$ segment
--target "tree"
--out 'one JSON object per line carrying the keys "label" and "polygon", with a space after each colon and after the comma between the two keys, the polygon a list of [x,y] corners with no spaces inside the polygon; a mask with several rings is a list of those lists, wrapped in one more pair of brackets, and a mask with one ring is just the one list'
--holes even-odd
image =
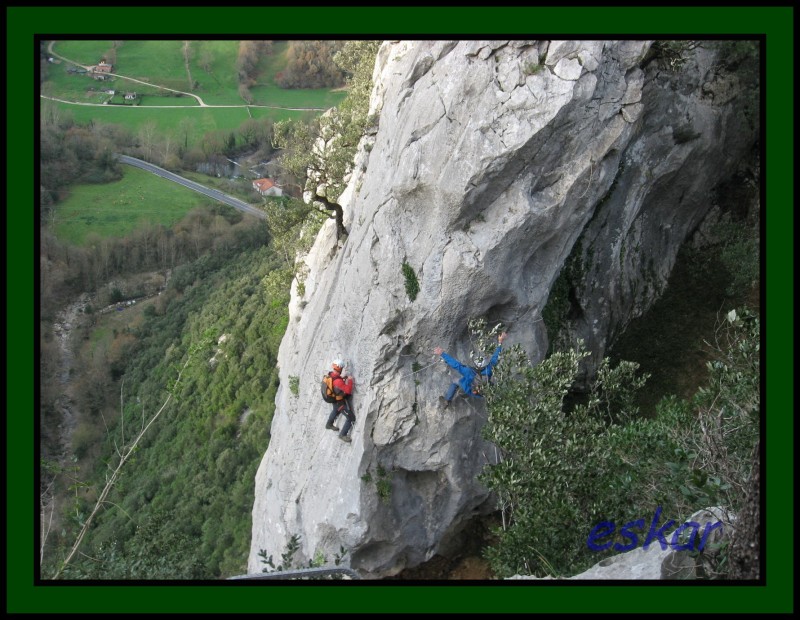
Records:
{"label": "tree", "polygon": [[244,86],[246,90],[256,83],[258,63],[262,55],[271,53],[272,47],[272,41],[243,41],[239,42],[236,66],[240,86]]}
{"label": "tree", "polygon": [[258,46],[256,41],[249,41],[241,40],[239,44],[236,66],[238,74],[239,82],[248,86],[254,82],[253,75],[256,66],[258,62]]}
{"label": "tree", "polygon": [[249,118],[242,122],[238,128],[239,134],[246,145],[252,148],[258,144],[257,139],[259,130],[258,125],[258,120],[253,118]]}
{"label": "tree", "polygon": [[346,176],[351,172],[358,143],[368,124],[367,114],[372,83],[372,72],[375,56],[380,45],[380,41],[349,41],[335,58],[351,71],[349,95],[338,107],[308,121],[281,121],[274,124],[274,146],[283,150],[280,160],[281,165],[302,182],[304,191],[310,192],[312,202],[331,212],[330,217],[336,220],[338,238],[342,239],[348,234],[343,222],[343,210],[338,201],[346,185]]}
{"label": "tree", "polygon": [[215,160],[218,156],[222,156],[225,150],[226,138],[223,130],[216,130],[204,134],[200,142],[200,147],[205,161],[210,161]]}
{"label": "tree", "polygon": [[[484,437],[497,447],[495,462],[486,465],[480,479],[497,494],[503,524],[498,543],[488,554],[496,574],[564,574],[586,557],[585,536],[601,518],[608,504],[602,505],[598,494],[602,472],[613,471],[616,455],[607,450],[607,439],[613,432],[615,420],[628,420],[637,414],[630,395],[642,386],[647,377],[635,377],[636,365],[627,361],[612,369],[606,358],[586,403],[568,407],[568,395],[578,376],[580,363],[589,354],[580,342],[574,350],[556,352],[538,364],[532,364],[520,346],[516,345],[504,351],[495,373],[495,383],[487,389],[488,422],[483,431]],[[614,402],[627,404],[608,416]]]}
{"label": "tree", "polygon": [[183,148],[188,150],[189,142],[189,138],[194,132],[195,127],[196,123],[195,120],[185,115],[179,122],[179,133],[183,138]]}
{"label": "tree", "polygon": [[200,55],[198,63],[205,72],[210,74],[214,58],[212,51],[207,47],[203,47],[202,51]]}
{"label": "tree", "polygon": [[162,166],[168,169],[178,167],[180,163],[176,154],[175,149],[176,140],[173,132],[167,130],[163,135],[160,145],[160,160]]}
{"label": "tree", "polygon": [[144,159],[152,162],[153,150],[155,146],[157,137],[157,125],[154,120],[150,120],[143,123],[140,127],[138,132],[138,136],[142,153]]}
{"label": "tree", "polygon": [[334,57],[345,43],[340,41],[303,40],[305,41],[290,41],[286,53],[287,63],[285,69],[275,76],[276,83],[283,88],[318,88],[343,86],[345,79],[345,74],[342,68],[335,62]]}
{"label": "tree", "polygon": [[252,93],[247,85],[248,84],[240,83],[238,88],[239,96],[248,104],[253,104],[254,100]]}
{"label": "tree", "polygon": [[224,150],[225,154],[230,157],[235,154],[236,146],[236,136],[234,132],[230,132],[225,139],[225,143]]}
{"label": "tree", "polygon": [[[756,316],[745,310],[729,312],[720,323],[711,350],[708,382],[690,402],[667,396],[659,402],[655,418],[641,418],[634,404],[634,393],[642,388],[647,376],[637,377],[637,365],[624,361],[614,368],[604,358],[587,395],[581,398],[571,393],[581,360],[588,355],[580,342],[575,350],[558,351],[534,366],[517,344],[504,352],[485,397],[489,419],[483,430],[485,438],[496,446],[497,453],[481,474],[481,480],[497,494],[503,524],[498,533],[498,543],[486,552],[496,575],[520,574],[558,575],[579,573],[604,557],[587,548],[587,534],[603,521],[633,522],[661,507],[663,523],[672,518],[679,523],[701,508],[719,506],[737,515],[744,508],[751,526],[737,548],[758,555],[758,524],[753,473],[758,468],[758,422],[760,402],[759,327]],[[706,555],[699,565],[711,579],[724,574],[727,553]],[[630,550],[629,541],[617,532],[614,547]]]}
{"label": "tree", "polygon": [[116,46],[111,45],[113,46],[107,50],[104,55],[105,60],[108,64],[115,65],[116,63]]}
{"label": "tree", "polygon": [[709,477],[716,478],[725,492],[721,494],[728,506],[739,506],[744,500],[753,463],[751,456],[753,447],[759,440],[758,422],[760,415],[760,328],[758,317],[747,309],[732,310],[718,321],[713,342],[707,342],[712,359],[707,364],[709,380],[707,385],[699,389],[692,401],[698,418],[698,432],[686,438],[684,444],[687,451],[697,454],[697,464]]}

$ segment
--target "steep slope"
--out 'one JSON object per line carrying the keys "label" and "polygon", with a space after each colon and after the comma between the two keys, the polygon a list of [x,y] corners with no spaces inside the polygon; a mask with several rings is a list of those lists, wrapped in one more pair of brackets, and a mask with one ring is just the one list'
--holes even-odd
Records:
{"label": "steep slope", "polygon": [[[494,507],[476,478],[484,463],[494,458],[493,449],[479,435],[486,413],[480,404],[456,403],[444,412],[436,404],[453,377],[441,363],[413,372],[436,361],[430,350],[438,345],[463,360],[469,355],[468,319],[478,316],[510,325],[509,343],[521,342],[535,360],[543,357],[550,342],[541,313],[568,258],[570,274],[567,310],[558,317],[562,337],[583,337],[599,361],[612,337],[658,297],[681,244],[713,205],[713,187],[731,176],[756,139],[735,106],[735,84],[716,71],[714,51],[698,47],[680,73],[669,73],[657,61],[647,62],[649,41],[404,41],[383,44],[376,64],[372,108],[380,120],[376,132],[364,139],[343,201],[349,237],[337,246],[332,222],[322,229],[306,262],[309,269],[302,298],[293,290],[289,325],[279,353],[281,383],[270,443],[257,475],[249,572],[261,572],[260,550],[278,557],[293,534],[301,537],[296,559],[303,563],[321,552],[330,560],[344,546],[348,563],[368,578],[392,575],[442,552],[467,520]],[[320,400],[318,383],[334,356],[344,357],[357,385],[354,402],[357,419],[350,445],[323,428],[330,407]],[[402,263],[412,266],[421,288],[414,302],[406,294]],[[299,377],[299,395],[288,389],[291,377]]]}

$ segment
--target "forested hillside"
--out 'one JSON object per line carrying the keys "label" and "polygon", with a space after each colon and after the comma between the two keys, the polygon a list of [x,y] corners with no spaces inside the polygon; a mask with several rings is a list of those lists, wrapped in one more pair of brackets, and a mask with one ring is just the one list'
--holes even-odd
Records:
{"label": "forested hillside", "polygon": [[[144,121],[136,131],[110,123],[78,121],[59,106],[46,101],[41,119],[40,254],[41,293],[40,336],[40,443],[41,573],[44,579],[214,579],[246,572],[256,467],[268,443],[277,386],[276,356],[288,319],[289,288],[296,271],[294,255],[307,249],[328,214],[289,196],[264,198],[253,191],[251,178],[222,178],[194,170],[233,155],[257,161],[274,154],[272,121],[249,117],[236,133],[208,132],[196,142],[191,121],[180,125],[180,134],[158,134],[155,122]],[[304,72],[297,51],[325,52],[315,67],[332,63],[331,54],[353,45],[276,46],[283,60],[267,62],[274,50],[270,42],[241,41],[236,64],[240,86],[257,90],[264,73],[291,62],[297,76]],[[235,194],[264,210],[265,220],[244,215],[157,177],[119,164],[114,154],[122,151],[178,170],[202,184]],[[185,47],[187,65],[196,62],[211,76],[223,47],[196,43]],[[114,41],[112,60],[133,62],[132,49],[149,50],[148,46]],[[286,168],[278,177],[289,186],[301,187],[306,178]],[[372,66],[376,45],[354,53]],[[62,46],[77,54],[93,49],[91,42]],[[283,127],[314,125],[298,119]],[[353,50],[343,66],[352,68]]]}
{"label": "forested hillside", "polygon": [[[101,480],[115,446],[122,446],[161,405],[173,388],[175,400],[146,436],[108,499],[110,507],[100,515],[84,552],[92,561],[83,556],[68,569],[64,577],[125,578],[209,578],[241,572],[249,540],[249,519],[255,468],[267,442],[276,386],[275,355],[286,324],[286,283],[276,282],[276,261],[267,247],[235,255],[205,257],[176,270],[168,289],[179,293],[160,316],[151,311],[142,326],[131,331],[132,340],[125,352],[125,373],[119,395],[124,412],[104,446],[94,479]],[[75,527],[87,515],[99,491],[88,486],[75,493],[74,523],[65,524],[65,532],[52,532],[48,557],[58,557],[58,547],[71,543]],[[177,386],[171,387],[193,344],[203,342]]]}

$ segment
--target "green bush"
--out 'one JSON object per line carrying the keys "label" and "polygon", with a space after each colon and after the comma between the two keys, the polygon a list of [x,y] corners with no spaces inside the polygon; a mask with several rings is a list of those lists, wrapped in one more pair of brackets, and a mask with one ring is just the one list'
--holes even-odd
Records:
{"label": "green bush", "polygon": [[531,60],[524,63],[522,67],[522,71],[525,76],[533,75],[537,73],[543,69],[543,65],[536,61]]}
{"label": "green bush", "polygon": [[118,287],[115,287],[110,290],[109,297],[110,303],[116,303],[121,301],[125,298],[122,292]]}
{"label": "green bush", "polygon": [[299,395],[299,376],[289,376],[289,385],[291,393],[296,397]]}
{"label": "green bush", "polygon": [[[514,345],[503,354],[495,372],[495,382],[487,391],[488,422],[483,431],[484,437],[498,447],[501,457],[497,464],[486,466],[480,479],[497,494],[507,528],[497,532],[499,543],[486,553],[496,575],[505,576],[516,574],[566,574],[595,558],[585,544],[586,537],[596,523],[603,520],[609,507],[603,500],[610,472],[618,470],[619,455],[609,451],[607,446],[619,420],[629,421],[637,414],[631,394],[644,383],[644,377],[630,381],[637,366],[630,364],[613,369],[604,361],[602,379],[595,383],[585,402],[566,410],[566,398],[578,375],[581,360],[589,355],[581,345],[575,350],[555,353],[537,365],[532,365],[520,345]],[[625,405],[620,411],[615,408],[620,402]]]}
{"label": "green bush", "polygon": [[408,296],[411,301],[415,300],[420,289],[416,275],[412,267],[408,263],[404,261],[402,265],[402,272],[405,279],[405,289]]}
{"label": "green bush", "polygon": [[[748,310],[730,311],[719,324],[709,363],[709,381],[690,402],[668,396],[657,405],[655,419],[639,417],[634,398],[647,376],[637,376],[637,365],[624,361],[614,368],[603,359],[589,393],[578,399],[570,393],[582,359],[589,355],[581,344],[574,350],[556,353],[534,366],[518,344],[505,351],[495,371],[495,383],[486,390],[488,421],[482,432],[499,450],[498,463],[487,465],[479,478],[496,494],[504,525],[496,531],[498,542],[485,552],[496,575],[530,574],[559,576],[579,573],[614,551],[590,552],[586,540],[591,529],[602,521],[625,523],[653,515],[657,506],[662,508],[661,522],[684,520],[700,508],[723,505],[736,514],[744,502],[743,492],[751,471],[753,449],[757,442],[760,405],[759,326],[757,317]],[[719,575],[726,560],[723,552],[712,570]]]}
{"label": "green bush", "polygon": [[720,256],[723,264],[730,275],[730,283],[726,290],[726,294],[733,296],[747,294],[759,280],[760,270],[758,226],[751,226],[749,222],[733,222],[721,227],[721,231],[724,239]]}

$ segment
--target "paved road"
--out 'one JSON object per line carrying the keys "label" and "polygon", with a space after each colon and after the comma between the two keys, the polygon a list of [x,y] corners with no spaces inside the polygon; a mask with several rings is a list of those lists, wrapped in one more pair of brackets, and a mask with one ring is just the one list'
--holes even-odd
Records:
{"label": "paved road", "polygon": [[117,159],[122,163],[130,165],[146,170],[164,178],[180,184],[184,186],[237,209],[265,220],[266,215],[263,211],[249,204],[223,193],[218,190],[209,188],[142,160],[124,155],[117,155]]}

